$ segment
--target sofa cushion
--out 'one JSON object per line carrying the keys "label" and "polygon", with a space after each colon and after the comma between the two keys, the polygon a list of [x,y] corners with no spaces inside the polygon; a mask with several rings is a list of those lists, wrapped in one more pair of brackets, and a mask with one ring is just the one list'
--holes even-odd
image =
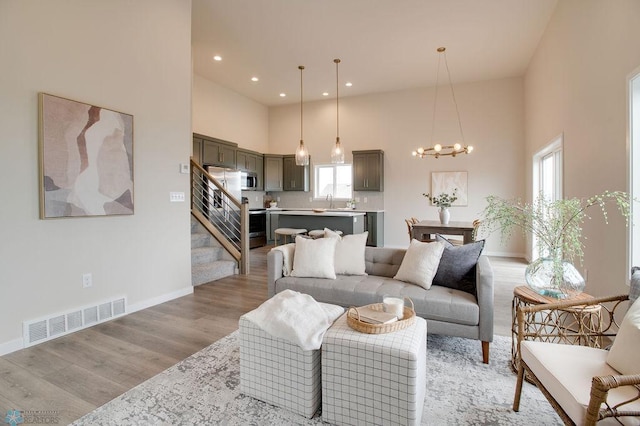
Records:
{"label": "sofa cushion", "polygon": [[366,274],[391,278],[395,276],[401,264],[406,252],[404,249],[384,248],[380,248],[376,247],[375,250],[365,248],[365,256]]}
{"label": "sofa cushion", "polygon": [[[521,345],[521,357],[540,381],[576,424],[583,424],[590,397],[591,381],[594,376],[615,375],[619,373],[606,363],[607,351],[600,349],[577,345],[570,345],[532,341],[523,341]],[[638,394],[633,387],[620,387],[609,391],[607,402],[613,405],[634,397]],[[640,410],[640,400],[626,406],[630,409]]]}
{"label": "sofa cushion", "polygon": [[376,275],[360,276],[353,276],[339,275],[336,280],[308,278],[282,277],[275,282],[275,293],[290,289],[311,295],[317,300],[346,307],[353,306],[361,306],[374,303],[381,303],[384,295],[390,295],[396,297],[409,297],[413,301],[417,315],[426,319],[464,325],[476,326],[479,322],[480,309],[474,296],[462,291],[434,285],[428,290],[416,285]]}
{"label": "sofa cushion", "polygon": [[365,255],[365,249],[368,236],[368,232],[357,234],[350,234],[343,237],[339,234],[325,227],[324,232],[325,238],[335,238],[337,241],[335,251],[335,257],[334,266],[336,274],[353,275],[362,275],[366,274]]}
{"label": "sofa cushion", "polygon": [[445,246],[436,274],[433,280],[433,284],[456,289],[461,290],[474,295],[476,294],[475,273],[475,268],[484,246],[485,241],[482,240],[459,246],[454,245],[439,234],[436,234],[436,240]]}
{"label": "sofa cushion", "polygon": [[444,249],[444,244],[438,242],[430,243],[426,243],[413,239],[405,255],[401,265],[398,271],[394,277],[394,279],[407,282],[418,285],[426,289],[430,288]]}
{"label": "sofa cushion", "polygon": [[630,284],[629,298],[632,303],[640,296],[640,267],[632,267],[632,273],[631,277]]}
{"label": "sofa cushion", "polygon": [[640,374],[640,363],[638,363],[638,357],[640,353],[640,300],[636,300],[629,309],[625,315],[619,330],[608,354],[607,359],[607,363],[621,373],[627,375]]}
{"label": "sofa cushion", "polygon": [[295,277],[311,277],[335,279],[334,259],[335,253],[336,239],[330,238],[324,238],[315,240],[297,236],[293,264],[293,269],[290,276]]}

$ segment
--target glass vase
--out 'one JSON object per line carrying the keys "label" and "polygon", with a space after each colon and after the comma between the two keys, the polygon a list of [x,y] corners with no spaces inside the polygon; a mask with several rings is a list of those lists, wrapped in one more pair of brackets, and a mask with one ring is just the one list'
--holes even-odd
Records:
{"label": "glass vase", "polygon": [[527,266],[525,273],[525,279],[528,286],[536,292],[541,295],[560,299],[569,298],[583,292],[586,283],[581,275],[573,265],[567,261],[550,258],[539,258]]}

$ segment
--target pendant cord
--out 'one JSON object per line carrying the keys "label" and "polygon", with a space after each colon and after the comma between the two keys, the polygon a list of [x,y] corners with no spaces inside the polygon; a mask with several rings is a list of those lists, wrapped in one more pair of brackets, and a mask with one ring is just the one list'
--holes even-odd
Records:
{"label": "pendant cord", "polygon": [[300,88],[301,86],[300,93],[300,140],[302,143],[303,139],[303,74],[304,66],[299,66],[300,72]]}
{"label": "pendant cord", "polygon": [[339,142],[339,75],[338,64],[340,63],[340,59],[335,59],[334,61],[336,64],[336,133],[337,137],[336,138],[336,142]]}
{"label": "pendant cord", "polygon": [[445,66],[447,71],[449,82],[450,87],[453,100],[456,111],[462,142],[463,146],[465,141],[461,122],[459,111],[453,87],[447,59],[446,54],[446,52],[443,52],[445,61]]}
{"label": "pendant cord", "polygon": [[432,120],[431,139],[430,137],[431,144],[433,147],[434,141],[434,136],[435,126],[436,114],[438,94],[439,80],[440,64],[441,56],[443,55],[438,55],[438,61],[436,77],[436,83],[434,99],[434,103],[432,116]]}

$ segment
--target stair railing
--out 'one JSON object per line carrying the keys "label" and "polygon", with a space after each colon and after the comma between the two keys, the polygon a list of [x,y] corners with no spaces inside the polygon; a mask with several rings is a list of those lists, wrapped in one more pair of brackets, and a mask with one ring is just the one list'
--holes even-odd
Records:
{"label": "stair railing", "polygon": [[240,274],[249,274],[249,234],[248,230],[249,216],[248,203],[243,203],[232,195],[213,177],[200,165],[191,159],[191,213],[207,230],[231,255],[238,262]]}

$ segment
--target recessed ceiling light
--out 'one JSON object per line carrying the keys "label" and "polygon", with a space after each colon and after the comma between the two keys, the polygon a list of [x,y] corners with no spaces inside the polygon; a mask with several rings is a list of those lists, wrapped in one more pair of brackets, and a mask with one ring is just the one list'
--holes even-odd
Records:
{"label": "recessed ceiling light", "polygon": [[216,61],[221,61],[222,59],[222,57],[218,55],[216,55],[212,58]]}
{"label": "recessed ceiling light", "polygon": [[254,82],[258,82],[259,80],[259,78],[254,76],[254,77],[251,78],[251,81]]}
{"label": "recessed ceiling light", "polygon": [[286,93],[280,93],[279,96],[282,97],[286,97]]}
{"label": "recessed ceiling light", "polygon": [[328,92],[324,92],[323,91],[322,96],[327,96],[330,94]]}
{"label": "recessed ceiling light", "polygon": [[351,82],[347,82],[346,84],[345,82],[345,86],[350,87],[352,87],[352,83]]}

